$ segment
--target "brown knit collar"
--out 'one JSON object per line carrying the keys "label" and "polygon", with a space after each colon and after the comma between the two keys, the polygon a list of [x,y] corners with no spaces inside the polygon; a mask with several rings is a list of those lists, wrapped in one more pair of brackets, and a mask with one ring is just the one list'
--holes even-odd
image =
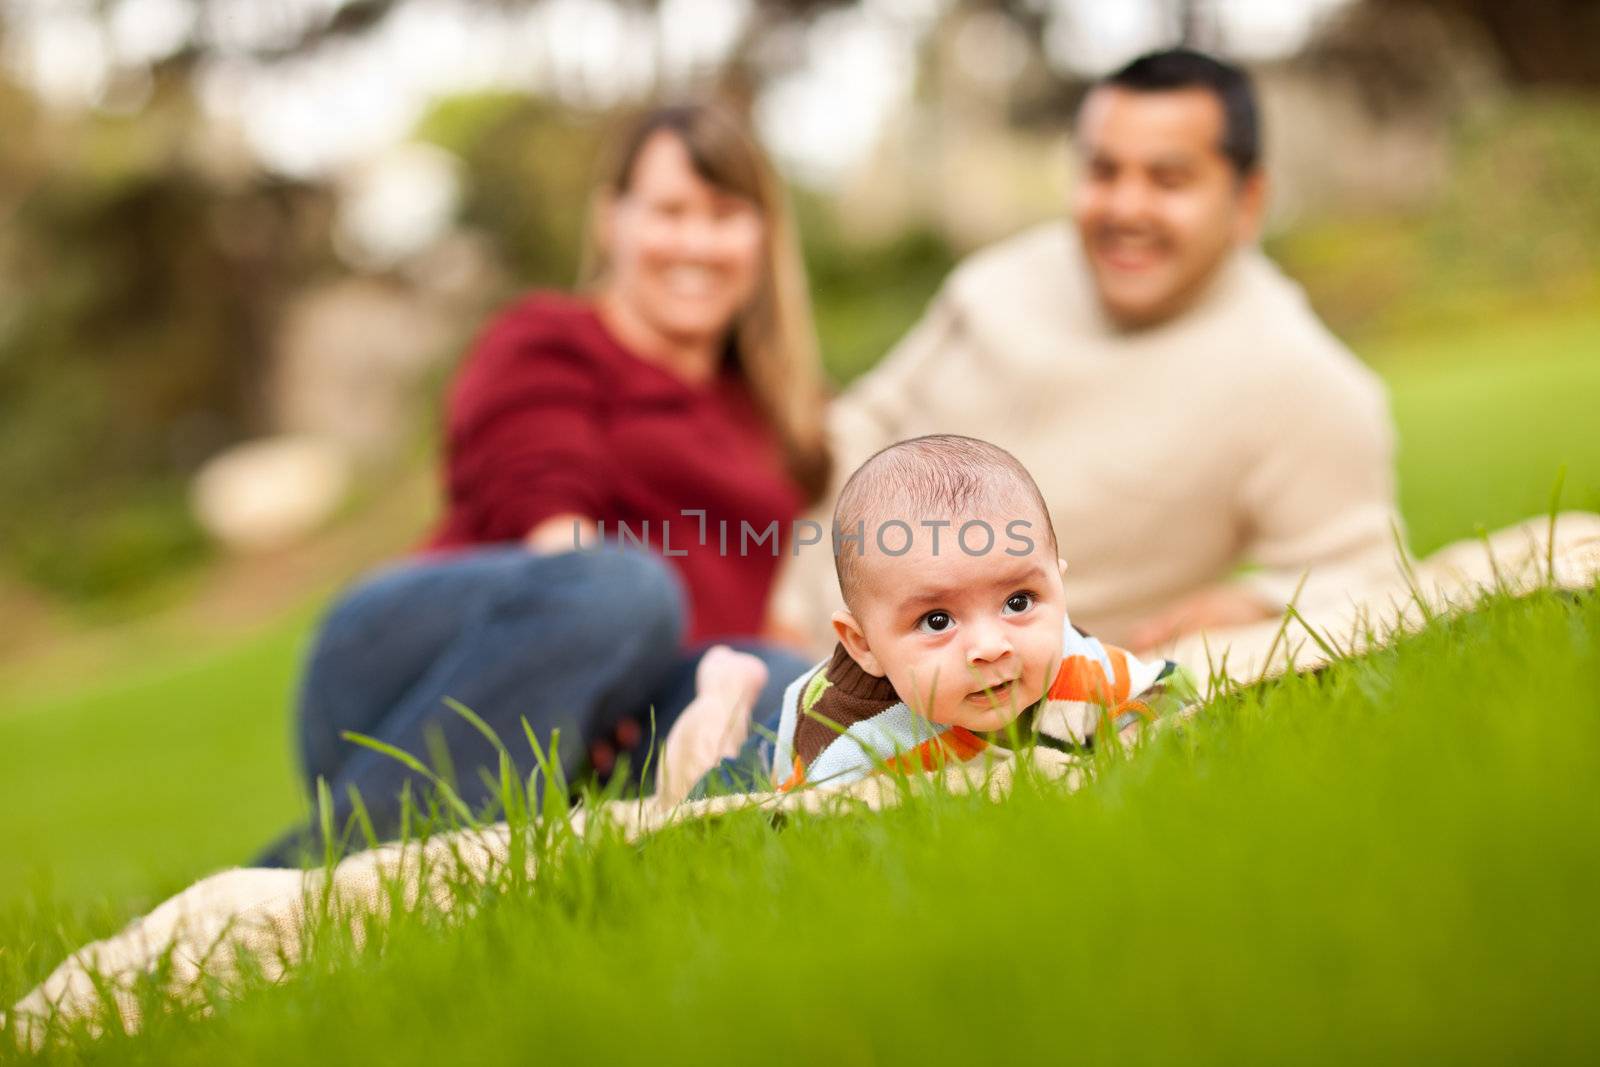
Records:
{"label": "brown knit collar", "polygon": [[898,703],[901,698],[887,678],[871,675],[858,665],[841,643],[837,643],[826,669],[826,678],[840,693],[866,700]]}

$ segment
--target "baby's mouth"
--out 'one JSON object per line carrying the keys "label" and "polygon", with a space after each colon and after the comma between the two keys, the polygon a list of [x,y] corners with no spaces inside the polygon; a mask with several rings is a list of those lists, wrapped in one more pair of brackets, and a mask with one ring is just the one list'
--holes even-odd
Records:
{"label": "baby's mouth", "polygon": [[992,703],[999,704],[1007,703],[1013,694],[1019,683],[1019,679],[1012,679],[1003,682],[995,683],[970,693],[967,699],[986,704]]}

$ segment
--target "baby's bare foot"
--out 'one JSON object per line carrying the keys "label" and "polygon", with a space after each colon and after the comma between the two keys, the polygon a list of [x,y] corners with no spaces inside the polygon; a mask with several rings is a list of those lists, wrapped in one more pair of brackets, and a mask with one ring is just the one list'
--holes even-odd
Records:
{"label": "baby's bare foot", "polygon": [[752,707],[768,677],[767,666],[758,658],[750,654],[736,651],[725,645],[714,645],[704,653],[696,671],[696,704],[709,695],[735,699]]}
{"label": "baby's bare foot", "polygon": [[705,651],[696,672],[696,697],[682,712],[666,737],[658,772],[656,794],[658,803],[670,807],[685,798],[695,782],[721,760],[735,756],[748,736],[754,705],[769,675],[766,666],[759,658],[718,644]]}

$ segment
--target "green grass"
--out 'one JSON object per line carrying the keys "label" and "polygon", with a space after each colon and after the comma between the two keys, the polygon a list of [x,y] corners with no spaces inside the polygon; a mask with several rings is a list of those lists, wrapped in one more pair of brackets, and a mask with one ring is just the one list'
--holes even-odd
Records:
{"label": "green grass", "polygon": [[1493,529],[1547,510],[1552,489],[1563,466],[1567,470],[1563,500],[1568,507],[1600,511],[1600,315],[1591,313],[1507,323],[1481,332],[1387,342],[1363,353],[1377,365],[1390,385],[1400,435],[1399,464],[1401,503],[1413,548],[1422,554],[1483,528]]}
{"label": "green grass", "polygon": [[[958,801],[862,820],[793,826],[781,833],[738,819],[713,835],[684,830],[641,850],[607,850],[531,897],[500,901],[466,931],[397,930],[390,953],[350,960],[230,1009],[220,1019],[103,1052],[166,1061],[457,1056],[490,1058],[622,1049],[668,1056],[744,1040],[767,1058],[869,1060],[923,1051],[972,1059],[999,1032],[1017,1055],[1072,1052],[1129,1059],[1381,1055],[1556,1059],[1594,1046],[1594,1023],[1578,1016],[1595,995],[1596,806],[1600,623],[1593,597],[1584,604],[1505,605],[1379,658],[1219,709],[1192,732],[1107,773],[1080,797],[1026,797],[998,809]],[[303,809],[290,762],[288,702],[309,616],[301,613],[221,652],[174,650],[50,694],[0,695],[0,790],[15,848],[0,868],[0,1001],[9,1001],[69,951],[209,870],[241,861]],[[1364,351],[1394,388],[1403,512],[1418,551],[1544,511],[1559,468],[1566,468],[1565,505],[1600,509],[1600,436],[1593,432],[1592,398],[1600,394],[1600,315],[1590,314],[1397,340]],[[824,921],[849,934],[822,945]],[[1051,923],[1023,922],[1023,913],[1061,915]]]}
{"label": "green grass", "polygon": [[82,689],[0,708],[0,775],[13,851],[0,868],[0,904],[34,892],[74,903],[106,898],[136,902],[187,883],[199,872],[242,861],[283,828],[301,805],[291,758],[288,711],[298,653],[309,620],[298,614],[235,646],[196,659],[174,652],[166,662],[129,665],[126,678],[84,681]]}
{"label": "green grass", "polygon": [[215,1017],[87,1047],[90,1059],[186,1063],[566,1061],[583,1056],[636,1063],[755,1057],[774,1062],[1031,1062],[1045,1058],[1130,1062],[1328,1061],[1589,1062],[1600,1045],[1600,928],[1592,914],[1600,879],[1600,811],[1593,801],[1600,765],[1600,597],[1541,595],[1526,603],[1502,602],[1370,658],[1226,699],[1189,726],[1156,737],[1130,759],[1102,758],[1083,792],[1024,791],[1003,806],[943,795],[883,814],[792,821],[779,829],[752,815],[674,831],[635,847],[602,839],[520,892],[461,893],[478,911],[456,925],[416,916],[390,925],[383,951],[328,944],[297,981],[250,991]]}

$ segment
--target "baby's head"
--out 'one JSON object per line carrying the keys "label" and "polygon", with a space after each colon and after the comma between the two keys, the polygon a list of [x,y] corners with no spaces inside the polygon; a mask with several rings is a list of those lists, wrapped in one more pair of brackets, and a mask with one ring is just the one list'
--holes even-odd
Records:
{"label": "baby's head", "polygon": [[846,609],[832,616],[835,630],[849,655],[870,675],[887,677],[903,700],[930,721],[977,730],[999,729],[1045,694],[1060,657],[1064,622],[1063,569],[1047,510],[1032,477],[1009,452],[984,442],[956,435],[934,435],[900,442],[877,453],[851,476],[837,501],[835,562]]}

